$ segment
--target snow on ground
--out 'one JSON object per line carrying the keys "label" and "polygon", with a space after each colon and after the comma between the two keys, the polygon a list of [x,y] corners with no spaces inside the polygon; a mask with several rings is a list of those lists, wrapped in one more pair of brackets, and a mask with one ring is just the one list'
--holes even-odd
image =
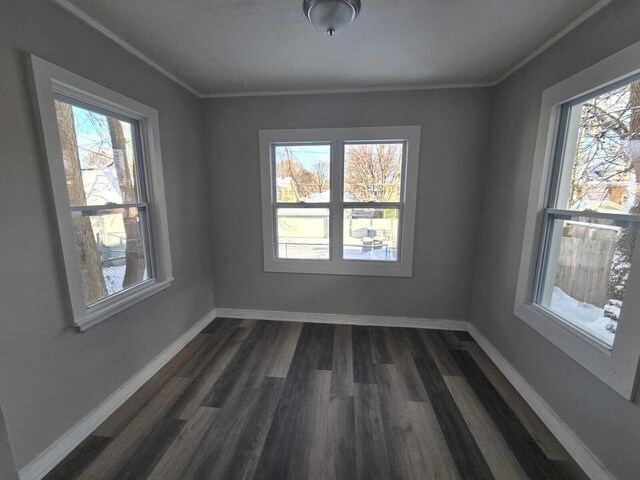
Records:
{"label": "snow on ground", "polygon": [[605,317],[603,309],[590,304],[579,301],[571,297],[558,287],[554,287],[550,308],[555,313],[575,324],[581,326],[611,346],[616,335],[606,329],[607,326],[611,324],[611,321]]}
{"label": "snow on ground", "polygon": [[366,260],[389,261],[396,261],[396,256],[395,252],[387,247],[382,247],[370,249],[368,248],[363,249],[363,246],[344,246],[344,258],[351,260]]}
{"label": "snow on ground", "polygon": [[[329,259],[329,244],[310,244],[281,242],[279,245],[279,257],[293,259]],[[344,246],[344,259],[353,260],[397,261],[395,250],[385,246],[381,246],[373,249],[365,248],[361,245],[353,246]]]}
{"label": "snow on ground", "polygon": [[123,281],[126,268],[123,264],[122,266],[103,267],[103,276],[105,280],[105,284],[108,292],[108,295],[112,295],[122,290],[123,290]]}
{"label": "snow on ground", "polygon": [[[112,295],[123,290],[123,282],[126,270],[126,265],[117,265],[115,266],[103,266],[102,271],[108,295]],[[147,271],[145,271],[143,277],[143,281],[148,279]]]}

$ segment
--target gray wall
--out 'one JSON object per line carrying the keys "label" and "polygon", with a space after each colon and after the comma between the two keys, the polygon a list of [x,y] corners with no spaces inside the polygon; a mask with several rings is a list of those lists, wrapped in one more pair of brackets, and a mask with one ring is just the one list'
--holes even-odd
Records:
{"label": "gray wall", "polygon": [[528,195],[542,92],[546,88],[635,42],[640,41],[640,8],[637,0],[616,0],[600,13],[583,24],[496,88],[492,104],[492,134],[490,158],[485,177],[485,199],[482,216],[471,320],[587,445],[619,479],[638,479],[640,468],[640,409],[637,404],[626,401],[547,341],[512,314],[523,237]]}
{"label": "gray wall", "polygon": [[[203,112],[201,101],[82,22],[47,0],[2,0],[0,4],[0,177],[0,233],[2,248],[0,272],[0,396],[17,465],[22,468],[68,429],[81,419],[212,308],[209,213],[202,132]],[[28,86],[26,52],[30,52],[159,110],[172,258],[176,282],[170,288],[79,335],[70,327],[61,280],[46,169],[46,161],[36,136],[37,127],[32,108],[33,96]]]}
{"label": "gray wall", "polygon": [[0,404],[0,480],[18,480],[18,474],[13,457],[12,449],[8,437],[2,406]]}
{"label": "gray wall", "polygon": [[[206,106],[213,217],[214,288],[217,307],[314,312],[408,316],[467,320],[481,190],[481,176],[488,146],[489,89],[449,89],[382,93],[257,97],[208,100]],[[262,234],[258,129],[410,125],[422,125],[413,278],[403,278],[263,273]]]}

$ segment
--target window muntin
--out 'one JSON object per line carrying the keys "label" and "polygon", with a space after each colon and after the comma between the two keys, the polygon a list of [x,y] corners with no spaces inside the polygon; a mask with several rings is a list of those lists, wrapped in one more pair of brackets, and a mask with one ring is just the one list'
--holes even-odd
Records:
{"label": "window muntin", "polygon": [[578,99],[562,105],[557,150],[549,199],[544,216],[544,238],[535,298],[536,302],[559,318],[608,348],[613,346],[618,322],[624,307],[624,296],[632,260],[640,217],[640,81],[627,82]]}
{"label": "window muntin", "polygon": [[[396,276],[411,276],[420,135],[420,126],[279,130],[260,130],[264,271],[301,273]],[[369,176],[357,175],[363,166],[368,168]],[[312,192],[294,190],[299,184]],[[319,179],[318,172],[327,173]]]}
{"label": "window muntin", "polygon": [[55,96],[56,117],[62,153],[62,158],[72,219],[77,257],[80,271],[85,304],[89,306],[141,284],[150,279],[153,274],[149,234],[149,206],[144,179],[140,145],[139,122],[62,96]]}

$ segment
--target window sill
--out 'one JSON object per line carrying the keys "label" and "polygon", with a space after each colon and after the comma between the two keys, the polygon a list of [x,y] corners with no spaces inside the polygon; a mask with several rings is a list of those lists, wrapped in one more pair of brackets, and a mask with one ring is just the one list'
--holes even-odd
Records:
{"label": "window sill", "polygon": [[412,272],[411,265],[395,262],[369,261],[371,262],[353,261],[332,262],[328,261],[282,260],[274,260],[270,261],[266,261],[264,267],[265,272],[304,274],[346,275],[357,276],[367,276],[412,277]]}
{"label": "window sill", "polygon": [[632,400],[634,382],[614,370],[612,363],[612,350],[598,342],[569,324],[558,319],[533,304],[524,304],[513,310],[516,316],[595,376],[615,390],[627,400]]}
{"label": "window sill", "polygon": [[84,332],[89,328],[126,309],[171,286],[174,279],[172,277],[162,280],[153,280],[145,282],[119,295],[114,296],[103,301],[87,309],[86,313],[83,317],[74,319],[74,324],[80,332]]}
{"label": "window sill", "polygon": [[573,335],[580,341],[599,351],[608,356],[612,355],[611,354],[612,347],[582,331],[579,327],[575,326],[570,322],[565,320],[535,303],[524,306],[530,309],[535,313],[524,313],[525,318],[520,317],[531,326],[530,319],[535,316],[539,316],[535,320],[538,324],[542,323],[539,317],[543,317],[545,322],[549,322]]}

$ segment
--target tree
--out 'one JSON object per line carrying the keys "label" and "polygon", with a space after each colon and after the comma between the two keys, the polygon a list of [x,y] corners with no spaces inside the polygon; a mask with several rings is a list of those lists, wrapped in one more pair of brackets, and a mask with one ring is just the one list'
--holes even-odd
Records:
{"label": "tree", "polygon": [[629,130],[629,123],[631,111],[629,101],[629,87],[624,87],[603,94],[584,103],[581,110],[580,130],[575,162],[573,166],[568,207],[574,209],[596,209],[606,200],[613,196],[611,189],[627,183],[626,178],[632,169],[625,148]]}
{"label": "tree", "polygon": [[316,191],[318,181],[313,173],[307,170],[301,162],[297,160],[289,148],[285,148],[286,157],[281,159],[276,162],[276,177],[283,178],[289,177],[292,181],[299,198],[304,199],[317,192]]}
{"label": "tree", "polygon": [[[82,283],[85,300],[87,304],[100,300],[108,294],[102,272],[101,254],[98,250],[90,217],[86,216],[74,217],[74,227],[76,244],[80,266]],[[82,168],[78,151],[74,117],[71,105],[63,102],[56,102],[57,121],[60,134],[64,166],[70,204],[76,206],[86,205],[86,201],[82,176]]]}
{"label": "tree", "polygon": [[330,172],[328,164],[326,162],[318,161],[313,164],[311,173],[312,173],[314,177],[315,185],[314,185],[316,193],[321,193],[329,189],[330,183]]}
{"label": "tree", "polygon": [[[573,167],[569,203],[569,208],[580,209],[597,209],[607,200],[618,204],[630,214],[636,215],[640,214],[640,193],[637,188],[640,174],[640,83],[634,83],[597,96],[597,97],[584,103],[582,109],[577,157]],[[615,334],[631,262],[631,258],[636,238],[636,231],[632,228],[621,228],[617,236],[609,275],[607,293],[608,300],[604,307],[604,315],[612,321],[606,328]]]}
{"label": "tree", "polygon": [[[606,328],[615,334],[621,309],[626,283],[628,279],[632,256],[638,232],[633,228],[623,228],[618,235],[614,252],[610,274],[608,291],[609,299],[605,307],[605,316],[613,322]],[[626,148],[624,150],[627,157],[627,166],[636,182],[640,179],[640,82],[630,85],[628,108],[629,115],[628,129],[622,131],[621,138],[627,142]],[[635,197],[629,210],[629,214],[640,215],[640,192],[635,192]]]}
{"label": "tree", "polygon": [[402,167],[401,154],[401,146],[397,144],[349,145],[345,153],[345,191],[353,195],[354,201],[369,202],[385,202],[398,201],[400,193],[400,180]]}
{"label": "tree", "polygon": [[[141,282],[143,279],[146,266],[144,251],[144,244],[141,234],[137,208],[123,208],[123,218],[126,240],[125,263],[125,273],[122,287],[126,288]],[[127,142],[121,121],[107,116],[107,120],[111,142],[115,169],[123,202],[138,202],[137,195],[130,164],[127,155]]]}

